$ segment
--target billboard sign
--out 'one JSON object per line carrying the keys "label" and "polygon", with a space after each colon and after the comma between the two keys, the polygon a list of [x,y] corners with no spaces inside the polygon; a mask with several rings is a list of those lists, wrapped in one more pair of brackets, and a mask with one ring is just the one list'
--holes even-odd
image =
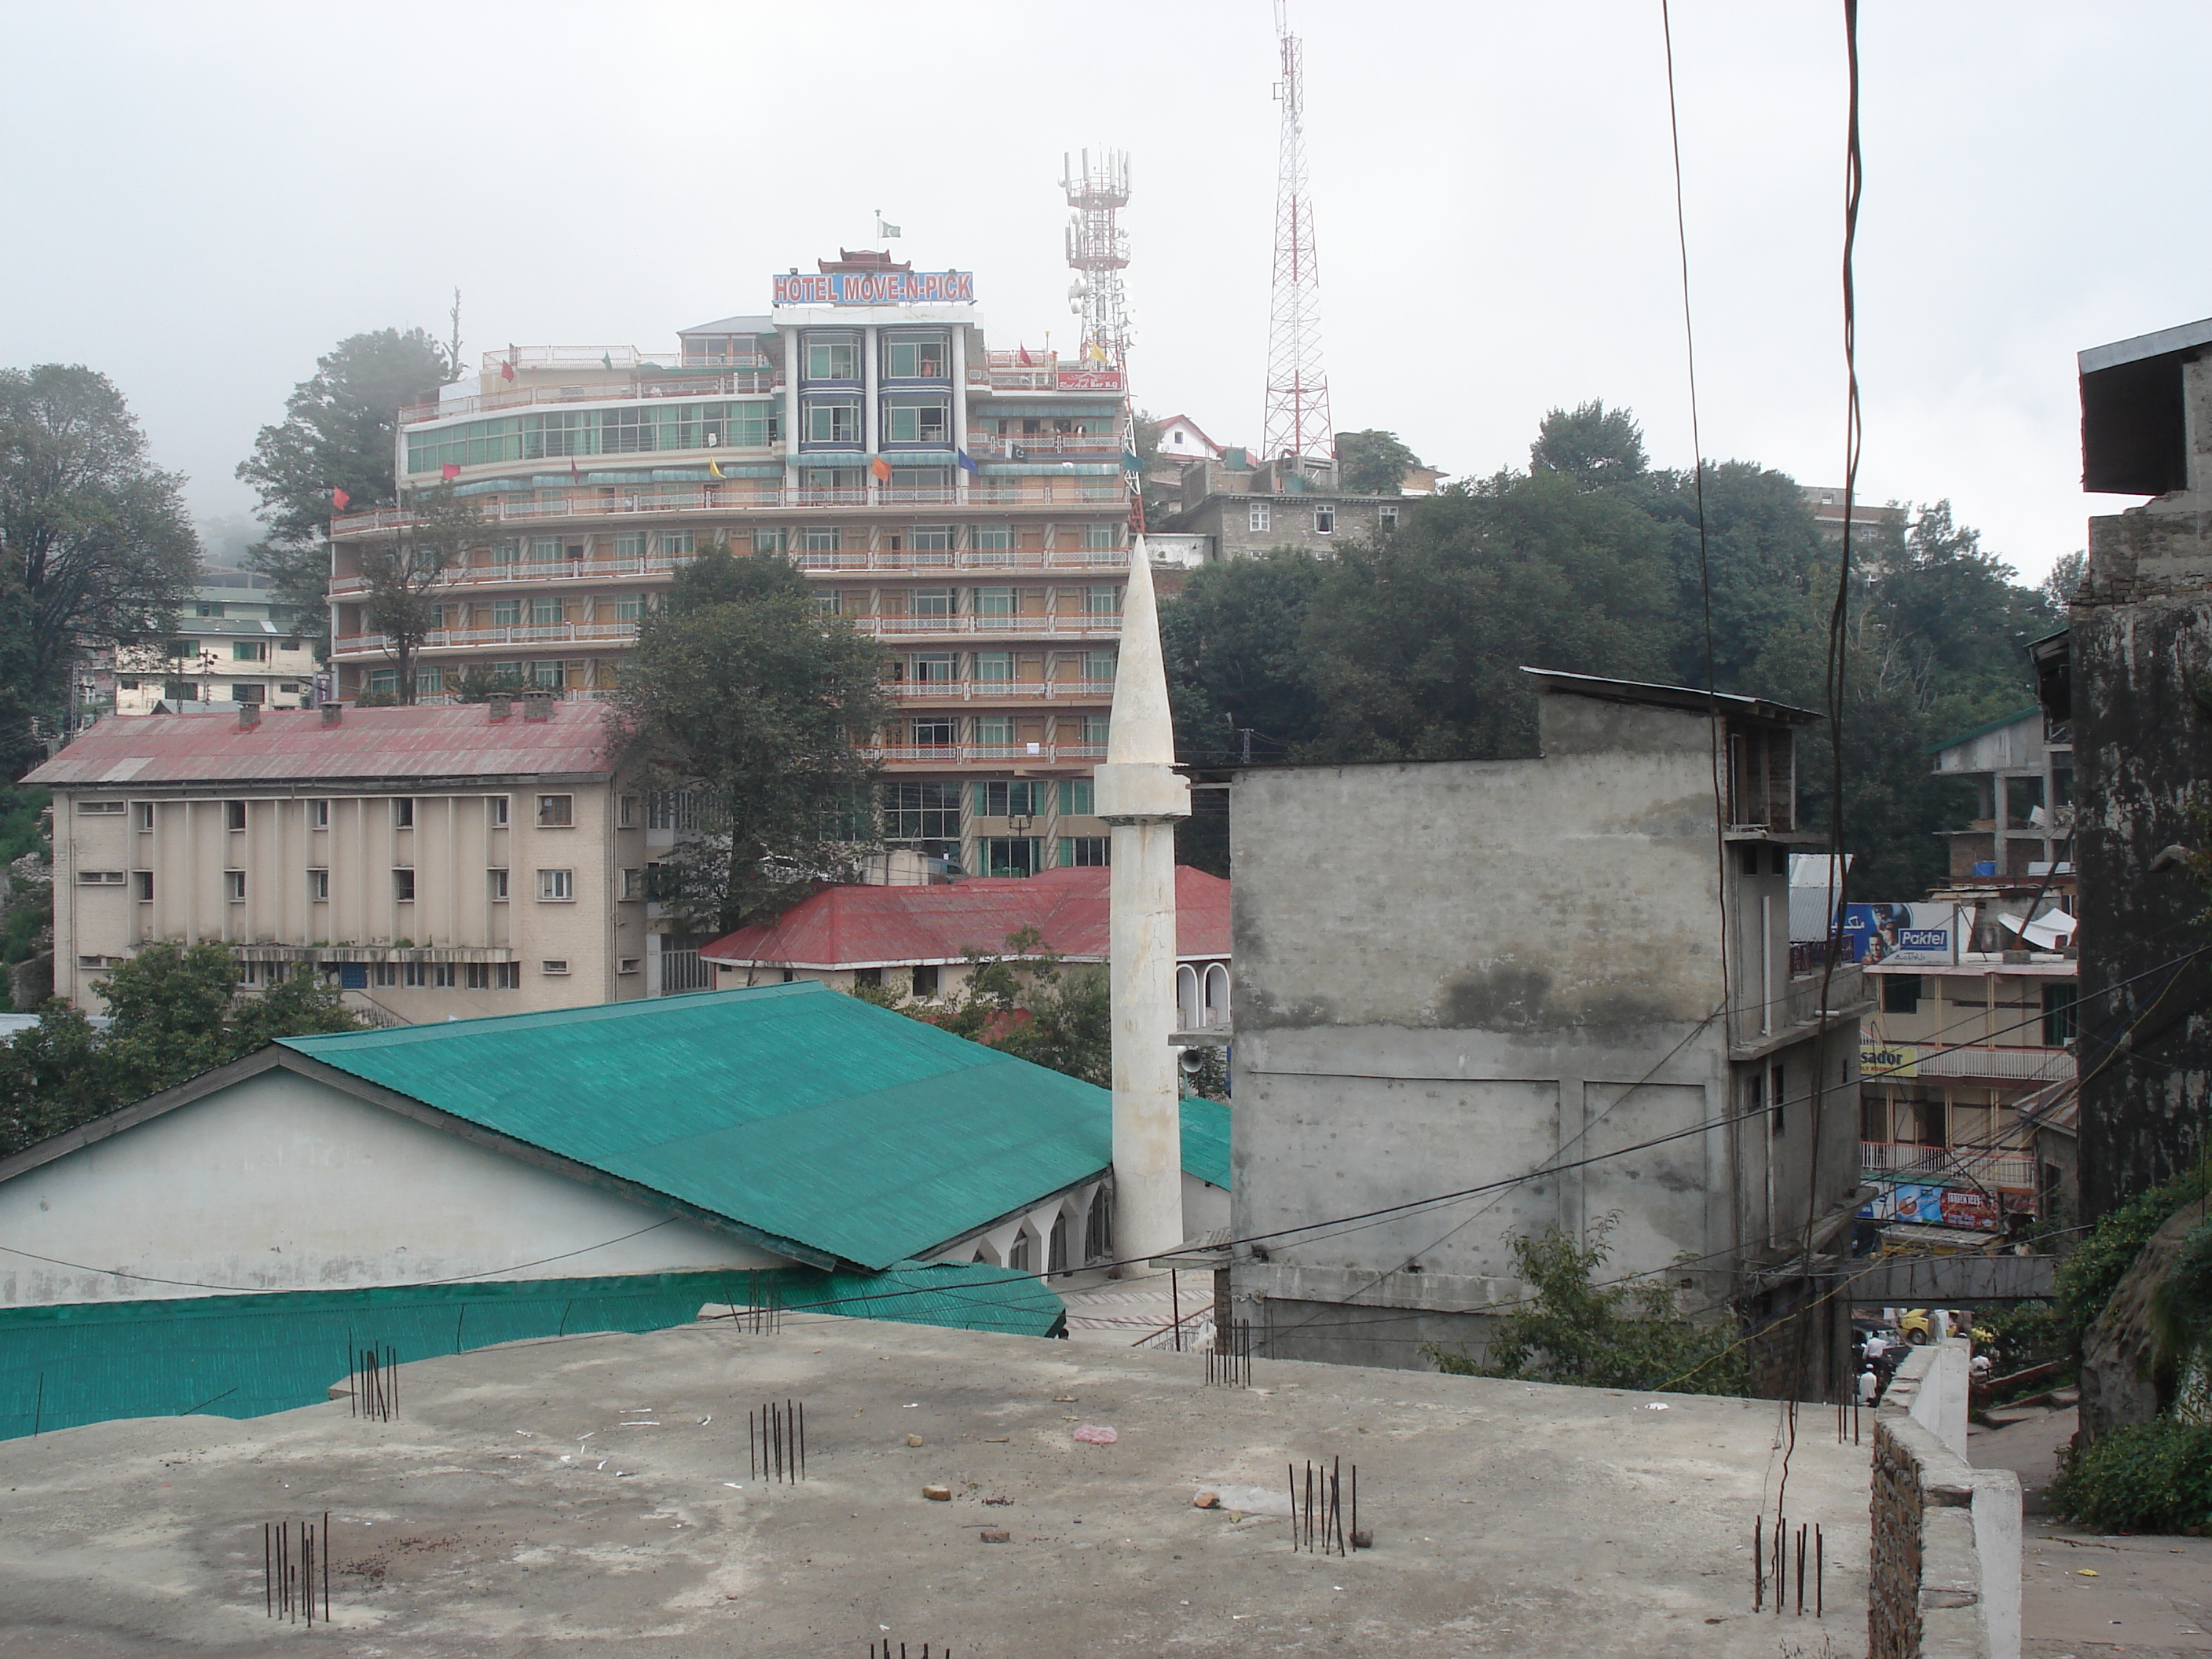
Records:
{"label": "billboard sign", "polygon": [[1851,961],[1863,964],[1942,965],[1956,963],[1965,935],[1966,915],[1953,903],[1852,903],[1844,906],[1842,933]]}
{"label": "billboard sign", "polygon": [[973,272],[949,270],[933,272],[899,271],[851,271],[778,274],[773,279],[775,305],[822,305],[842,306],[974,302]]}

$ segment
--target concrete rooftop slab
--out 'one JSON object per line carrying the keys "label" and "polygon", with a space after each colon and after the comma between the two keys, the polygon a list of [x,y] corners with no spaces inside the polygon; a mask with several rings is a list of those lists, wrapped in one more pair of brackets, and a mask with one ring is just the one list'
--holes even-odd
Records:
{"label": "concrete rooftop slab", "polygon": [[[248,1655],[304,1638],[264,1616],[262,1523],[331,1512],[335,1626],[314,1637],[332,1655],[860,1656],[884,1637],[963,1659],[1034,1659],[1034,1656],[1756,1655],[1864,1651],[1869,1448],[1836,1444],[1833,1407],[1802,1407],[1788,1467],[1789,1513],[1825,1528],[1827,1619],[1752,1614],[1748,1536],[1782,1474],[1782,1408],[1771,1403],[1569,1389],[1259,1358],[1249,1392],[1203,1388],[1204,1358],[842,1319],[792,1317],[772,1336],[712,1321],[647,1335],[603,1334],[520,1344],[402,1366],[398,1421],[356,1419],[344,1400],[246,1422],[195,1417],[110,1423],[0,1444],[0,1655]],[[1280,1515],[1194,1510],[1202,1485],[1280,1490],[1291,1462],[1357,1462],[1360,1520],[1376,1545],[1346,1559],[1296,1553]],[[766,1398],[805,1402],[811,1479],[791,1487],[748,1475],[746,1410]],[[1086,1425],[1115,1429],[1115,1444],[1077,1443]]]}

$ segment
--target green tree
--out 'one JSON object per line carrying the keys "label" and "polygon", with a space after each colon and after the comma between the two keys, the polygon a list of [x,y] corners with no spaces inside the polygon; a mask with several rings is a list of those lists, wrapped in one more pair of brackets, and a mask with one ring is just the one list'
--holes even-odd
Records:
{"label": "green tree", "polygon": [[1531,451],[1532,471],[1563,474],[1584,489],[1608,488],[1644,476],[1648,464],[1641,429],[1627,410],[1607,409],[1601,400],[1590,400],[1571,410],[1556,407],[1546,414]]}
{"label": "green tree", "polygon": [[990,954],[971,947],[963,951],[968,975],[947,997],[927,1000],[915,999],[886,987],[855,986],[853,995],[1036,1064],[1103,1087],[1111,1087],[1110,987],[1105,969],[1091,965],[1066,968],[1059,954],[1042,949],[1042,934],[1026,927],[1006,936],[1002,951]]}
{"label": "green tree", "polygon": [[1422,1350],[1444,1372],[1589,1387],[1740,1395],[1744,1387],[1745,1361],[1732,1326],[1697,1323],[1680,1316],[1673,1288],[1660,1279],[1600,1283],[1595,1277],[1610,1256],[1609,1237],[1620,1218],[1617,1211],[1594,1227],[1589,1243],[1579,1243],[1556,1227],[1512,1241],[1519,1276],[1534,1294],[1498,1318],[1485,1356],[1478,1360],[1462,1350],[1432,1346]]}
{"label": "green tree", "polygon": [[182,502],[183,477],[151,465],[143,434],[121,395],[105,376],[84,367],[46,364],[27,370],[0,369],[0,718],[8,721],[9,763],[21,760],[28,737],[20,725],[26,714],[56,716],[69,704],[73,664],[82,643],[131,644],[166,635],[199,564],[200,547]]}
{"label": "green tree", "polygon": [[349,511],[395,505],[398,499],[393,462],[398,411],[459,377],[448,350],[424,331],[387,329],[348,337],[317,362],[314,375],[296,386],[286,401],[283,420],[259,430],[250,458],[238,465],[235,475],[257,489],[268,538],[248,554],[250,567],[270,576],[280,600],[312,614],[325,615],[329,555],[325,530],[333,512],[331,490],[342,489],[349,498]]}
{"label": "green tree", "polygon": [[1699,531],[1700,481],[1694,473],[1667,471],[1652,476],[1642,498],[1667,527],[1679,625],[1672,668],[1674,683],[1698,688],[1706,684],[1705,612],[1710,592],[1715,690],[1771,696],[1754,680],[1757,661],[1778,633],[1791,628],[1832,593],[1832,561],[1799,486],[1790,477],[1749,462],[1707,463],[1702,480],[1703,548]]}
{"label": "green tree", "polygon": [[1407,471],[1423,465],[1419,457],[1392,432],[1373,429],[1335,434],[1334,446],[1340,487],[1351,493],[1395,495],[1400,495]]}
{"label": "green tree", "polygon": [[47,1002],[37,1024],[0,1048],[0,1157],[250,1054],[279,1036],[358,1029],[361,1023],[343,1007],[337,990],[307,975],[298,975],[262,994],[238,998],[239,972],[228,949],[214,942],[183,946],[164,942],[148,945],[98,983],[112,1019],[106,1033],[97,1032],[82,1012],[58,999]]}
{"label": "green tree", "polygon": [[804,578],[785,560],[759,556],[734,556],[720,543],[678,571],[661,605],[644,618],[620,696],[619,714],[660,771],[660,786],[687,798],[694,827],[662,863],[660,898],[696,926],[724,931],[771,916],[805,894],[809,881],[848,872],[854,843],[872,839],[872,825],[854,823],[856,799],[863,799],[878,770],[865,751],[886,716],[879,648],[846,621],[821,611]]}
{"label": "green tree", "polygon": [[455,495],[452,484],[443,483],[415,497],[411,524],[389,543],[371,544],[361,555],[363,583],[362,619],[365,630],[382,635],[398,670],[397,703],[411,706],[416,699],[416,660],[423,641],[436,624],[438,607],[434,596],[483,532],[483,520],[471,501]]}

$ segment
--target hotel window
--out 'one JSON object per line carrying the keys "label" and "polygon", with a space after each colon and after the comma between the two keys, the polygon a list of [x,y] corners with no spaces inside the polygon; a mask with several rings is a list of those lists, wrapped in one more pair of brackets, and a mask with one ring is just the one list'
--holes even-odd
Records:
{"label": "hotel window", "polygon": [[1109,865],[1110,838],[1103,836],[1064,837],[1060,838],[1060,866],[1064,867],[1097,867]]}
{"label": "hotel window", "polygon": [[495,543],[490,550],[492,565],[512,565],[520,561],[520,545],[518,539],[507,538]]}
{"label": "hotel window", "polygon": [[[330,802],[327,799],[315,799],[307,803],[308,823],[312,830],[328,830],[331,822]],[[151,828],[150,821],[143,827]]]}
{"label": "hotel window", "polygon": [[1042,786],[1035,781],[978,782],[975,787],[976,794],[975,808],[979,816],[999,817],[1015,816],[1036,817],[1042,811]]}
{"label": "hotel window", "polygon": [[[141,803],[137,808],[137,828],[143,832],[151,832],[155,827],[155,808],[152,803]],[[327,802],[313,803],[325,808],[325,816],[323,822],[326,823]]]}
{"label": "hotel window", "polygon": [[809,528],[804,532],[804,552],[834,552],[841,550],[841,533],[836,527],[824,528]]}
{"label": "hotel window", "polygon": [[1323,505],[1315,507],[1314,516],[1316,533],[1325,534],[1334,533],[1335,526],[1335,512],[1333,506]]}
{"label": "hotel window", "polygon": [[1042,866],[1042,840],[1035,837],[985,837],[980,843],[985,875],[1000,878],[1026,878],[1035,875]]}
{"label": "hotel window", "polygon": [[1095,789],[1093,781],[1089,779],[1069,779],[1060,782],[1060,811],[1062,816],[1091,816],[1095,814]]}
{"label": "hotel window", "polygon": [[1012,716],[981,716],[975,720],[975,741],[979,744],[1010,748],[1016,742],[1014,723]]}
{"label": "hotel window", "polygon": [[395,828],[412,828],[416,821],[416,800],[412,798],[402,797],[394,799],[392,803],[392,822]]}
{"label": "hotel window", "polygon": [[139,902],[150,902],[155,896],[155,873],[150,871],[140,871],[134,873],[135,896]]}
{"label": "hotel window", "polygon": [[912,745],[921,747],[952,747],[957,742],[956,720],[950,717],[931,716],[915,719],[910,725],[910,738]]}
{"label": "hotel window", "polygon": [[1012,653],[975,653],[974,659],[975,678],[979,683],[996,684],[1011,684],[1015,677],[1015,658]]}
{"label": "hotel window", "polygon": [[613,549],[616,558],[624,560],[642,560],[646,554],[646,535],[644,532],[621,532],[613,538]]}
{"label": "hotel window", "polygon": [[696,798],[690,791],[654,791],[647,797],[647,829],[658,831],[688,832],[696,829]]}
{"label": "hotel window", "polygon": [[381,962],[370,964],[370,979],[373,986],[380,988],[395,987],[398,981],[398,964],[389,962]]}
{"label": "hotel window", "polygon": [[911,682],[918,684],[951,684],[957,678],[957,657],[951,653],[925,653],[909,656],[907,665],[908,677]]}
{"label": "hotel window", "polygon": [[1891,974],[1881,976],[1882,1012],[1887,1013],[1916,1014],[1923,994],[1922,975]]}
{"label": "hotel window", "polygon": [[908,546],[914,550],[945,552],[951,550],[953,532],[950,526],[915,526],[908,532]]}
{"label": "hotel window", "polygon": [[1118,660],[1118,653],[1093,651],[1084,653],[1085,678],[1094,684],[1111,684],[1115,678]]}
{"label": "hotel window", "polygon": [[861,406],[856,399],[812,399],[804,406],[804,436],[806,442],[817,444],[858,445],[861,437]]}
{"label": "hotel window", "polygon": [[1107,714],[1085,715],[1082,723],[1083,741],[1087,744],[1103,746],[1109,741],[1110,720]]}
{"label": "hotel window", "polygon": [[547,690],[560,690],[565,684],[564,665],[561,661],[536,661],[531,665],[531,683],[534,688]]}
{"label": "hotel window", "polygon": [[556,563],[561,559],[562,544],[560,537],[536,537],[531,538],[529,544],[529,561],[533,563]]}
{"label": "hotel window", "polygon": [[949,617],[954,614],[955,607],[953,589],[916,589],[909,596],[909,614],[919,617]]}
{"label": "hotel window", "polygon": [[565,622],[565,603],[562,599],[538,597],[531,601],[531,621],[532,625],[540,627],[559,625]]}
{"label": "hotel window", "polygon": [[520,625],[521,619],[521,602],[518,599],[501,599],[494,601],[491,605],[491,622],[494,626],[505,627]]}
{"label": "hotel window", "polygon": [[574,823],[574,797],[568,793],[541,794],[537,799],[537,823],[540,828],[572,827]]}
{"label": "hotel window", "polygon": [[538,872],[538,899],[543,902],[572,902],[574,897],[574,870],[565,868],[540,868]]}
{"label": "hotel window", "polygon": [[267,646],[265,641],[255,640],[240,640],[233,641],[232,656],[234,660],[246,661],[264,661],[267,658]]}
{"label": "hotel window", "polygon": [[943,403],[920,404],[894,404],[884,409],[884,441],[893,443],[944,444],[949,427],[949,407]]}
{"label": "hotel window", "polygon": [[958,785],[939,782],[902,782],[885,786],[883,795],[884,834],[889,840],[956,840],[960,833],[960,805]]}
{"label": "hotel window", "polygon": [[1012,529],[1010,526],[975,526],[971,532],[971,544],[977,551],[1011,551],[1014,546]]}
{"label": "hotel window", "polygon": [[1121,526],[1113,522],[1093,522],[1085,524],[1083,544],[1086,550],[1095,550],[1116,549],[1121,544]]}
{"label": "hotel window", "polygon": [[434,988],[454,988],[457,979],[457,965],[450,963],[435,963],[428,964],[431,986]]}
{"label": "hotel window", "polygon": [[664,557],[688,557],[696,551],[695,532],[689,531],[664,531],[659,533],[659,552]]}
{"label": "hotel window", "polygon": [[1121,590],[1116,586],[1093,586],[1084,589],[1084,611],[1085,615],[1097,616],[1119,615],[1121,606]]}
{"label": "hotel window", "polygon": [[[443,696],[446,690],[445,670],[438,667],[419,668],[415,675],[417,700],[433,698]],[[239,688],[241,692],[246,689]]]}
{"label": "hotel window", "polygon": [[412,868],[400,867],[392,869],[392,891],[395,902],[412,903],[416,897],[416,872]]}
{"label": "hotel window", "polygon": [[1264,533],[1270,530],[1270,508],[1267,503],[1255,502],[1248,506],[1248,532],[1252,533]]}
{"label": "hotel window", "polygon": [[330,898],[330,872],[327,868],[317,868],[307,871],[310,899],[312,902],[327,902]]}
{"label": "hotel window", "polygon": [[787,532],[781,529],[756,529],[751,532],[752,550],[757,554],[774,554],[784,552],[787,547]]}
{"label": "hotel window", "polygon": [[975,611],[977,616],[985,617],[1010,617],[1018,614],[1018,590],[1012,587],[977,587],[974,592]]}
{"label": "hotel window", "polygon": [[848,381],[860,379],[860,343],[857,337],[835,336],[813,336],[809,337],[805,347],[805,379],[809,381]]}
{"label": "hotel window", "polygon": [[501,867],[488,869],[488,895],[491,902],[507,902],[509,897],[509,872],[507,869]]}
{"label": "hotel window", "polygon": [[510,821],[510,798],[505,795],[486,797],[488,821],[490,827],[498,828],[507,827]]}
{"label": "hotel window", "polygon": [[833,617],[842,613],[842,595],[836,590],[819,590],[814,595],[814,601],[817,612]]}
{"label": "hotel window", "polygon": [[223,871],[226,898],[233,902],[242,902],[246,895],[246,872],[241,869]]}
{"label": "hotel window", "polygon": [[932,380],[946,378],[949,374],[947,344],[943,336],[908,339],[891,338],[884,347],[884,372],[886,378],[902,380]]}

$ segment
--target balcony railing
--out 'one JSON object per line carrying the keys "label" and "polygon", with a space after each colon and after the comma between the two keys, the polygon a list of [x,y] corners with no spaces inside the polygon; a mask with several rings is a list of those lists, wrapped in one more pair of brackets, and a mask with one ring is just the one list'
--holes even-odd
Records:
{"label": "balcony railing", "polygon": [[2025,1151],[1953,1148],[1905,1143],[1862,1141],[1862,1170],[1868,1175],[1934,1184],[1956,1183],[2033,1191],[2036,1185],[2035,1158]]}
{"label": "balcony railing", "polygon": [[884,636],[966,635],[994,635],[1011,637],[1097,637],[1120,635],[1121,619],[1118,615],[943,616],[859,616],[848,618],[858,631]]}
{"label": "balcony railing", "polygon": [[[2074,1054],[2063,1048],[1992,1045],[1959,1045],[1919,1050],[1909,1075],[2025,1082],[2042,1084],[2072,1080],[2077,1069]],[[1908,1075],[1901,1068],[1891,1076]]]}
{"label": "balcony railing", "polygon": [[972,431],[966,435],[969,454],[978,459],[1020,459],[1054,455],[1119,456],[1122,441],[1117,434],[1036,433],[1012,434]]}
{"label": "balcony railing", "polygon": [[931,682],[907,681],[885,684],[883,689],[890,698],[899,702],[1046,701],[1069,700],[1110,700],[1115,687],[1112,680],[1014,681],[959,680]]}
{"label": "balcony railing", "polygon": [[[617,516],[827,509],[942,507],[975,509],[1055,506],[1121,507],[1127,500],[1123,484],[1116,478],[1092,477],[1034,477],[945,487],[822,489],[769,488],[750,490],[734,482],[727,486],[626,490],[611,487],[575,489],[552,501],[542,490],[525,499],[485,498],[477,509],[487,524],[541,522]],[[337,538],[353,538],[413,528],[418,520],[410,510],[394,507],[333,517],[331,533]],[[541,463],[557,467],[566,457]]]}
{"label": "balcony railing", "polygon": [[[401,408],[398,419],[403,427],[450,418],[539,404],[672,398],[696,398],[769,393],[783,386],[783,376],[770,368],[717,373],[703,369],[649,382],[605,385],[521,386]],[[574,367],[597,369],[600,364],[595,360]]]}
{"label": "balcony railing", "polygon": [[[1057,550],[929,551],[912,550],[803,552],[789,556],[795,566],[806,572],[908,574],[952,569],[981,571],[1118,570],[1127,563],[1127,550],[1060,549]],[[551,582],[604,582],[671,574],[696,556],[652,554],[641,556],[513,561],[453,567],[435,577],[435,588]],[[368,580],[356,574],[333,577],[328,588],[331,598],[355,598],[368,592]]]}
{"label": "balcony railing", "polygon": [[[946,617],[864,616],[848,617],[856,632],[878,638],[931,638],[979,635],[1011,639],[1099,639],[1119,636],[1121,618],[1117,616],[981,617],[957,615]],[[555,623],[496,624],[433,629],[424,636],[420,648],[432,653],[513,645],[577,644],[627,644],[635,641],[640,625],[635,619]],[[333,636],[331,653],[335,659],[388,655],[394,650],[389,636],[380,633],[360,632]]]}
{"label": "balcony railing", "polygon": [[889,765],[921,765],[943,767],[975,763],[1093,763],[1105,759],[1106,744],[1040,742],[1006,744],[884,745],[865,749],[864,755]]}

